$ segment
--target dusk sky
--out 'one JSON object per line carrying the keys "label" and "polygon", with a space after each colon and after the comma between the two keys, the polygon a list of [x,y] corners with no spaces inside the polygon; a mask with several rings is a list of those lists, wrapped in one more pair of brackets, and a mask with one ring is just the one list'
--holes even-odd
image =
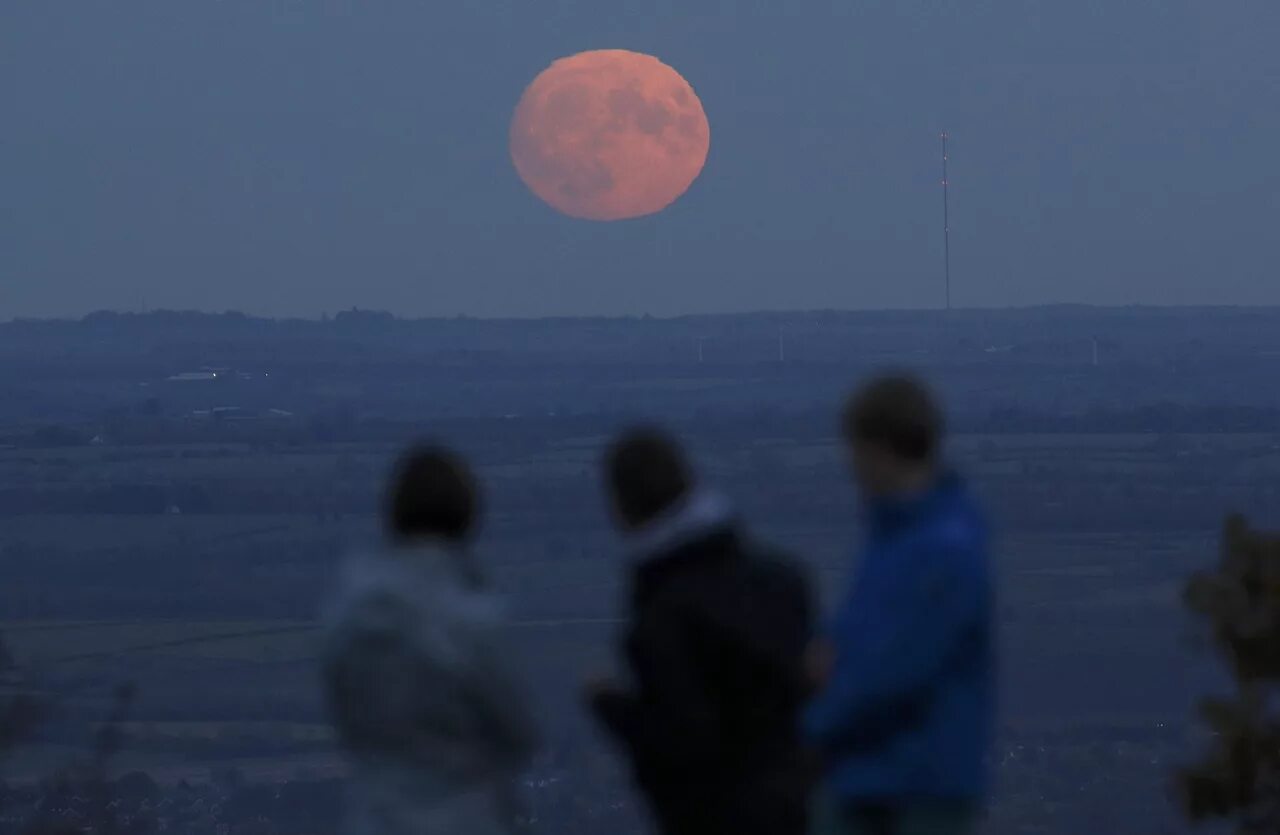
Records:
{"label": "dusk sky", "polygon": [[[747,0],[492,0],[465,2],[318,0],[7,0],[0,13],[0,316],[70,316],[98,309],[189,308],[310,317],[355,306],[411,316],[521,316],[926,307],[940,303],[942,256],[939,130],[951,133],[952,257],[956,305],[981,307],[1069,302],[1100,304],[1280,304],[1277,234],[1280,213],[1280,4],[1273,0],[976,0],[972,2]],[[698,92],[710,124],[710,152],[700,178],[670,209],[642,219],[604,223],[565,218],[534,197],[514,171],[507,147],[511,115],[526,85],[555,58],[601,47],[649,52],[679,71]]]}

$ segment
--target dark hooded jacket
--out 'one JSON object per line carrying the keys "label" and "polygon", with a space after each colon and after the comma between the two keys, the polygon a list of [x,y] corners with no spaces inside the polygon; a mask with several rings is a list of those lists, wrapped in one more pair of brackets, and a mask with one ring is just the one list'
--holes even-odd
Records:
{"label": "dark hooded jacket", "polygon": [[797,716],[806,692],[801,660],[810,635],[811,607],[802,575],[788,562],[748,544],[724,502],[708,494],[698,494],[639,535],[632,581],[631,610],[623,648],[632,680],[628,688],[595,695],[594,712],[628,754],[637,783],[650,802],[660,828],[667,835],[786,835],[804,832],[808,775],[797,736]]}

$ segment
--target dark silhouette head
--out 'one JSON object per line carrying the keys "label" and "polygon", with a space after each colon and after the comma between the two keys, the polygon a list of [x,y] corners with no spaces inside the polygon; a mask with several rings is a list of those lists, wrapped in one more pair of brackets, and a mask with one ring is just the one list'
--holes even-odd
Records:
{"label": "dark silhouette head", "polygon": [[908,492],[924,485],[935,476],[944,430],[944,418],[931,392],[921,381],[909,375],[893,374],[876,378],[857,390],[849,400],[844,413],[842,431],[852,455],[855,478],[867,493],[877,495]]}
{"label": "dark silhouette head", "polygon": [[392,536],[397,539],[439,538],[452,541],[463,541],[471,536],[478,513],[479,498],[471,471],[462,459],[444,448],[432,446],[420,446],[412,449],[401,458],[393,478],[387,505],[387,522]]}
{"label": "dark silhouette head", "polygon": [[694,480],[679,443],[662,431],[651,428],[642,428],[626,432],[611,445],[606,457],[606,478],[616,517],[621,527],[628,530],[640,528],[675,505],[687,495]]}

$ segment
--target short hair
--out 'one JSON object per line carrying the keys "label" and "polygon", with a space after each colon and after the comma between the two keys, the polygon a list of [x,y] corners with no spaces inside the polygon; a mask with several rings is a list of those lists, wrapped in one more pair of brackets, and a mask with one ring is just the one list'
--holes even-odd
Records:
{"label": "short hair", "polygon": [[884,448],[900,459],[913,462],[925,462],[935,458],[944,432],[944,417],[928,387],[915,377],[908,374],[887,374],[874,379],[857,390],[850,398],[845,409],[842,426],[846,440],[864,442]]}
{"label": "short hair", "polygon": [[658,516],[681,500],[690,490],[693,479],[682,448],[676,440],[663,431],[650,427],[628,430],[610,446],[606,456],[606,477],[620,513],[626,522],[633,525],[642,524]]}
{"label": "short hair", "polygon": [[453,452],[439,446],[421,445],[411,449],[400,458],[393,475],[387,505],[387,521],[393,536],[403,539],[426,536],[436,536],[452,540],[462,540],[472,532],[479,509],[479,497],[473,476],[467,464]]}

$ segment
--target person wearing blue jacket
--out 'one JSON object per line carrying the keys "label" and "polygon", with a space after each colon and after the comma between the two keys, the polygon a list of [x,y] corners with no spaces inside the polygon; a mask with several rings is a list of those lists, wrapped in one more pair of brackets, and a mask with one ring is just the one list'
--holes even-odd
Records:
{"label": "person wearing blue jacket", "polygon": [[981,512],[960,478],[940,465],[943,418],[927,388],[908,376],[888,376],[873,381],[855,394],[845,412],[843,430],[866,511],[866,531],[860,563],[824,639],[811,651],[810,671],[819,689],[802,717],[804,736],[821,757],[825,779],[822,807],[816,816],[817,831],[827,835],[962,835],[976,828],[987,789],[986,763],[994,715],[994,646],[986,529]]}

